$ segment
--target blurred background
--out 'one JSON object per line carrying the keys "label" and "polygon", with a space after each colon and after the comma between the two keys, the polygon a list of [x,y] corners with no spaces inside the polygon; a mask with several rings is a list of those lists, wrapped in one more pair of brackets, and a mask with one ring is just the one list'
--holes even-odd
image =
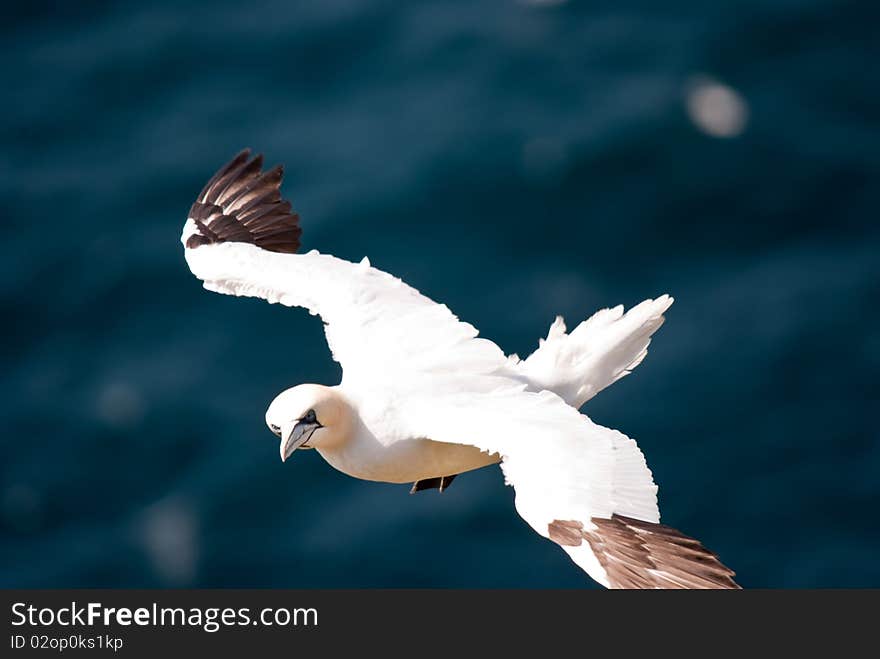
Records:
{"label": "blurred background", "polygon": [[595,587],[561,550],[534,534],[517,515],[497,467],[462,475],[448,492],[408,495],[408,487],[355,481],[335,471],[311,450],[283,465],[262,414],[275,393],[298,382],[339,382],[319,321],[302,311],[206,293],[188,271],[178,239],[187,211],[207,177],[245,145],[287,166],[283,191],[302,216],[304,246],[375,264],[446,304],[507,351],[528,355],[558,313],[572,326],[598,309],[670,292],[677,298],[641,367],[586,405],[592,419],[638,438],[656,478],[664,521],[702,540],[736,570],[744,587],[880,587],[880,443],[878,435],[880,91],[877,3],[836,0],[697,2],[311,2],[21,2],[0,24],[5,103],[0,110],[2,369],[0,376],[0,586],[419,587]]}

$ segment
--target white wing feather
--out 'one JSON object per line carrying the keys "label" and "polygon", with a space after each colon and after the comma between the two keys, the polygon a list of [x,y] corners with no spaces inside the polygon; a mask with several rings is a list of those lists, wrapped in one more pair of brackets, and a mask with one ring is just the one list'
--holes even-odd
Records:
{"label": "white wing feather", "polygon": [[437,304],[397,278],[370,266],[366,259],[358,264],[313,251],[305,254],[282,254],[263,250],[251,244],[230,242],[185,249],[185,257],[192,272],[203,281],[206,289],[227,294],[262,298],[273,303],[303,307],[323,319],[328,343],[334,357],[343,367],[343,384],[346,388],[374,386],[377,380],[394,380],[402,373],[421,373],[434,375],[457,372],[487,374],[508,368],[507,359],[495,343],[477,337],[478,332],[472,325],[459,321],[445,305]]}
{"label": "white wing feather", "polygon": [[[549,527],[555,520],[577,520],[587,531],[595,529],[593,518],[610,518],[615,514],[654,523],[659,522],[656,486],[642,454],[634,441],[617,431],[597,425],[550,392],[533,393],[520,388],[506,387],[489,393],[438,395],[411,391],[399,421],[411,436],[420,436],[443,442],[472,444],[488,452],[500,454],[506,481],[516,490],[516,510],[535,531],[544,537],[549,537]],[[562,546],[572,559],[594,579],[607,586],[610,580],[587,542],[575,546]],[[459,388],[466,388],[471,378],[463,378]]]}

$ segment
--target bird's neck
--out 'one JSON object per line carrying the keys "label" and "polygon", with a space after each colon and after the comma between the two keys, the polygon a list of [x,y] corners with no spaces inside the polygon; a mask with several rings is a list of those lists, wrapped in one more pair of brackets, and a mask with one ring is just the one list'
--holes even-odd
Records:
{"label": "bird's neck", "polygon": [[330,388],[332,392],[332,404],[333,422],[327,426],[328,433],[322,440],[321,445],[329,449],[337,449],[349,444],[356,434],[359,421],[357,410],[338,386]]}

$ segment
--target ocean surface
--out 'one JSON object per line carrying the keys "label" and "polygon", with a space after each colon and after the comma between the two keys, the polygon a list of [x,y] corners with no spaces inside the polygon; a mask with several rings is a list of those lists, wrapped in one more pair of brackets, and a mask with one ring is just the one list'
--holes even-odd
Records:
{"label": "ocean surface", "polygon": [[4,102],[0,108],[0,294],[3,312],[0,348],[0,587],[594,587],[560,549],[533,533],[514,511],[513,494],[496,467],[462,475],[444,494],[349,479],[306,450],[284,465],[262,415],[276,392],[300,382],[338,383],[341,368],[329,357],[320,322],[307,312],[204,292],[184,262],[179,236],[188,208],[206,179],[239,149],[249,146],[287,167],[283,191],[301,214],[304,246],[358,261],[363,256],[446,305],[507,351],[528,355],[558,313],[572,326],[601,308],[671,293],[676,299],[642,366],[586,404],[586,414],[639,440],[658,483],[663,521],[701,539],[731,566],[745,587],[880,587],[880,303],[880,49],[878,4],[840,0],[736,2],[286,2],[29,2],[6,8],[0,34]]}

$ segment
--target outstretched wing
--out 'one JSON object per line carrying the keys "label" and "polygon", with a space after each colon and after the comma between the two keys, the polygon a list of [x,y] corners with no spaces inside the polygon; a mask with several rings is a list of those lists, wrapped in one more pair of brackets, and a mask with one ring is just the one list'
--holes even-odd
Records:
{"label": "outstretched wing", "polygon": [[478,331],[471,325],[459,321],[446,306],[434,302],[395,277],[370,266],[366,259],[357,264],[314,251],[304,254],[293,253],[299,246],[298,217],[280,196],[281,167],[261,173],[262,156],[249,160],[250,151],[244,150],[210,180],[191,209],[182,234],[186,260],[193,274],[210,290],[231,295],[259,297],[273,303],[303,307],[323,318],[328,343],[336,360],[343,366],[344,383],[349,387],[395,378],[398,372],[436,374],[465,370],[476,373],[490,373],[506,367],[506,358],[493,342],[477,338]]}
{"label": "outstretched wing", "polygon": [[[427,437],[435,441],[470,444],[503,457],[501,465],[508,483],[516,489],[516,509],[536,532],[560,545],[582,569],[608,588],[737,588],[731,571],[697,541],[659,523],[655,483],[636,442],[617,431],[597,425],[549,391],[535,393],[510,387],[486,393],[438,396],[430,392],[412,392],[400,420],[410,436]],[[458,389],[470,390],[470,382],[462,382]]]}

